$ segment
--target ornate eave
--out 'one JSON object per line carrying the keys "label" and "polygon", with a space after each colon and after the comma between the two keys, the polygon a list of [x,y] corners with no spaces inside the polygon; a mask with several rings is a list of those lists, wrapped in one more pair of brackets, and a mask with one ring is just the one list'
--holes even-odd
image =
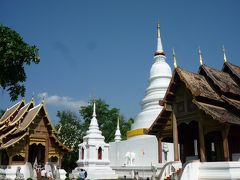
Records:
{"label": "ornate eave", "polygon": [[30,109],[34,107],[33,102],[31,101],[28,103],[20,109],[17,115],[10,123],[11,127],[12,126],[16,124],[20,121],[23,120],[24,117],[29,110]]}
{"label": "ornate eave", "polygon": [[1,116],[0,123],[0,127],[2,124],[3,126],[6,121],[10,121],[10,118],[13,117],[14,114],[19,110],[20,110],[21,107],[25,105],[25,101],[23,98],[22,100],[13,106],[6,110],[2,117]]}
{"label": "ornate eave", "polygon": [[6,143],[5,144],[1,144],[0,147],[0,149],[4,149],[9,148],[13,146],[24,138],[28,135],[30,134],[27,132],[23,133],[22,135],[12,139]]}

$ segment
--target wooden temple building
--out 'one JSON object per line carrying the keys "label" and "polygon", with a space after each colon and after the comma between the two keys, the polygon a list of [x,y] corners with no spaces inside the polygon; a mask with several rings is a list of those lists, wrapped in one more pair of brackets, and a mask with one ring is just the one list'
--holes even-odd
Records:
{"label": "wooden temple building", "polygon": [[25,164],[27,161],[33,164],[37,161],[38,164],[44,164],[47,162],[51,162],[58,163],[61,167],[61,160],[63,156],[66,152],[70,151],[70,149],[60,142],[57,137],[57,132],[54,128],[46,110],[44,103],[44,101],[36,106],[32,97],[32,100],[27,104],[24,99],[17,103],[13,106],[6,110],[0,120],[0,165]]}
{"label": "wooden temple building", "polygon": [[149,129],[148,133],[157,136],[159,144],[159,160],[161,163],[161,146],[161,142],[174,142],[174,160],[177,161],[181,160],[183,163],[189,160],[200,159],[201,162],[222,161],[232,161],[240,159],[240,67],[225,61],[221,70],[217,70],[206,65],[202,64],[199,69],[198,73],[193,73],[180,68],[175,65],[175,69],[167,91],[164,98],[160,103],[163,107],[163,109],[157,118]]}

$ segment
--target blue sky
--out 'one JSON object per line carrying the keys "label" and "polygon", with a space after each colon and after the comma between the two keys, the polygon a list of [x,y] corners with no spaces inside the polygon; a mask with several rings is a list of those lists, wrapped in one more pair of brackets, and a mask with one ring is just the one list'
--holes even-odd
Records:
{"label": "blue sky", "polygon": [[[148,82],[150,68],[153,62],[153,55],[156,48],[156,26],[158,19],[160,19],[163,47],[167,57],[167,61],[173,68],[172,55],[172,48],[175,48],[178,66],[196,72],[199,66],[199,60],[197,49],[200,45],[203,55],[204,64],[220,69],[223,63],[222,44],[226,49],[229,62],[239,65],[240,53],[240,0],[203,0],[199,1],[189,0],[170,0],[166,1],[156,0],[117,0],[101,0],[49,1],[45,0],[37,1],[14,1],[2,0],[0,4],[0,23],[10,27],[19,32],[27,43],[38,46],[41,59],[40,64],[26,67],[27,77],[26,85],[27,89],[26,98],[28,102],[34,93],[37,104],[41,101],[39,94],[45,94],[48,111],[53,121],[58,120],[55,116],[56,110],[71,109],[76,112],[78,104],[86,104],[93,96],[104,99],[111,107],[119,108],[126,118],[135,117],[140,110],[140,102],[144,95]],[[7,92],[1,90],[0,99],[0,108],[11,106],[15,102],[10,102]]]}

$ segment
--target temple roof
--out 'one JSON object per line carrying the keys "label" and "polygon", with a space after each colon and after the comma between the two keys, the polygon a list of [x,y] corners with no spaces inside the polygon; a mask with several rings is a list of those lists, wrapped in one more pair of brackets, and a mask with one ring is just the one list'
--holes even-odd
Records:
{"label": "temple roof", "polygon": [[169,109],[169,105],[173,104],[176,92],[181,83],[185,84],[186,89],[188,89],[192,96],[192,101],[198,109],[221,123],[240,124],[240,83],[240,67],[229,63],[225,62],[221,71],[210,67],[205,65],[201,65],[198,73],[190,72],[180,68],[175,68],[170,84],[164,98],[160,103],[164,107],[162,111],[149,129],[149,134],[153,134],[157,135],[159,132],[159,128],[161,129],[166,128],[169,119],[172,111],[171,106]]}
{"label": "temple roof", "polygon": [[14,114],[15,113],[25,105],[25,100],[21,100],[21,101],[17,103],[11,107],[7,109],[3,115],[0,120],[0,125],[4,124],[7,120],[11,120],[10,119]]}
{"label": "temple roof", "polygon": [[17,103],[13,106],[11,108],[7,109],[1,119],[2,124],[0,126],[0,149],[5,149],[10,147],[17,143],[32,133],[28,131],[30,130],[31,124],[35,124],[38,123],[38,119],[40,119],[36,117],[41,117],[45,119],[47,122],[47,128],[49,133],[51,133],[50,137],[54,139],[57,144],[63,149],[69,151],[71,149],[67,147],[58,140],[57,136],[57,132],[52,124],[50,117],[48,115],[47,111],[43,102],[35,106],[33,98],[29,103],[25,104],[25,101],[23,100]]}
{"label": "temple roof", "polygon": [[[211,79],[212,83],[216,88],[215,92],[218,93],[222,94],[226,94],[228,96],[238,96],[240,101],[240,89],[239,87],[232,77],[228,73],[211,68],[205,65],[203,65],[200,67],[200,71],[199,73],[201,74],[205,73],[205,77]],[[217,92],[218,90],[222,92]]]}
{"label": "temple roof", "polygon": [[240,84],[240,67],[232,64],[228,62],[225,62],[223,66],[222,71],[223,71],[230,74],[233,79],[239,84]]}

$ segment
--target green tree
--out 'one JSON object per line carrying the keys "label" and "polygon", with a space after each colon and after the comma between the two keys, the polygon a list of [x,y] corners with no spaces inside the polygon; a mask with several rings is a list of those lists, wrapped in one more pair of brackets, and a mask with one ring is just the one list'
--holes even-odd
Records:
{"label": "green tree", "polygon": [[57,125],[56,124],[56,128],[58,131],[58,137],[62,143],[74,150],[64,155],[62,163],[64,169],[68,172],[69,172],[77,166],[76,162],[78,159],[78,146],[82,141],[83,133],[80,119],[75,113],[68,111],[58,111],[57,114],[58,119],[59,117],[59,121]]}
{"label": "green tree", "polygon": [[38,54],[38,50],[36,46],[31,46],[27,44],[19,34],[15,31],[1,24],[0,25],[0,85],[4,90],[6,89],[10,96],[11,100],[16,100],[19,95],[24,96],[26,89],[24,83],[26,80],[26,74],[24,68],[25,65],[29,65],[32,63],[38,64],[40,60]]}

